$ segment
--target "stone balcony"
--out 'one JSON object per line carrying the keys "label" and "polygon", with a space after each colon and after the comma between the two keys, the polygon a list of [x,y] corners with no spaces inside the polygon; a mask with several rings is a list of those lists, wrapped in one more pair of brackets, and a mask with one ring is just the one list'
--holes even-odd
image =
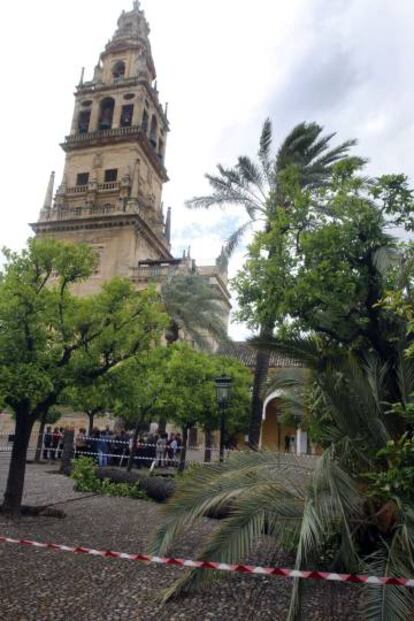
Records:
{"label": "stone balcony", "polygon": [[76,207],[55,207],[47,212],[42,212],[39,222],[73,220],[95,217],[131,214],[141,215],[141,211],[138,206],[118,204],[120,205],[112,205],[92,206],[88,205]]}
{"label": "stone balcony", "polygon": [[171,272],[176,270],[183,271],[188,271],[188,267],[186,266],[185,262],[179,259],[162,262],[157,261],[146,263],[143,262],[133,269],[133,279],[137,282],[159,282],[168,277]]}
{"label": "stone balcony", "polygon": [[129,137],[137,137],[142,134],[145,134],[140,126],[136,125],[135,126],[123,127],[108,129],[98,130],[90,132],[86,132],[71,134],[65,137],[65,141],[62,145],[63,149],[68,151],[71,147],[84,146],[91,144],[101,143],[110,141],[111,143],[115,139]]}
{"label": "stone balcony", "polygon": [[106,182],[104,183],[98,183],[94,185],[90,184],[71,187],[66,188],[65,195],[70,195],[85,194],[89,191],[108,192],[116,192],[120,190],[120,186],[119,182]]}
{"label": "stone balcony", "polygon": [[145,153],[159,173],[162,181],[168,181],[168,176],[164,164],[162,156],[156,152],[147,135],[147,133],[140,125],[135,125],[128,127],[122,127],[98,130],[90,132],[71,134],[65,137],[65,141],[60,145],[65,152],[81,149],[87,147],[126,142],[131,142],[140,143]]}

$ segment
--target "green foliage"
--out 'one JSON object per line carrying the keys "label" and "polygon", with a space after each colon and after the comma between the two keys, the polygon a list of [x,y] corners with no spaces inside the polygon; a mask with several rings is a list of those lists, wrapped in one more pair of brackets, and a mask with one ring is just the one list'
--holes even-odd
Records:
{"label": "green foliage", "polygon": [[[74,245],[41,238],[30,240],[27,248],[20,254],[5,251],[6,263],[0,277],[0,389],[1,401],[16,414],[16,434],[24,445],[28,440],[33,423],[58,402],[65,391],[80,387],[87,388],[131,359],[151,350],[159,341],[163,331],[168,324],[168,319],[162,310],[157,293],[151,288],[139,292],[129,279],[116,278],[104,284],[101,291],[93,296],[78,297],[72,294],[73,286],[87,278],[95,268],[97,259],[95,254],[87,245]],[[6,511],[19,511],[22,486],[12,483],[13,479],[9,477],[10,484],[6,491]],[[17,477],[24,477],[23,470],[17,471],[15,458],[10,463],[10,472]]]}
{"label": "green foliage", "polygon": [[167,370],[168,352],[166,347],[158,346],[147,352],[138,358],[131,359],[110,376],[109,391],[114,396],[113,403],[113,412],[124,419],[128,427],[142,426],[158,418],[164,402],[163,387],[167,379]]}
{"label": "green foliage", "polygon": [[44,421],[46,425],[53,425],[59,421],[62,416],[62,411],[59,409],[55,407],[51,407],[48,411]]}
{"label": "green foliage", "polygon": [[[356,141],[347,141],[335,147],[331,143],[335,134],[324,134],[322,127],[315,123],[301,123],[295,126],[282,142],[276,154],[272,154],[272,122],[267,118],[262,129],[256,161],[247,156],[240,156],[235,166],[228,168],[219,164],[216,174],[206,174],[211,190],[210,194],[193,198],[186,205],[195,208],[208,208],[212,206],[240,208],[248,218],[227,239],[220,257],[220,263],[231,255],[252,225],[258,231],[252,247],[252,257],[233,285],[239,297],[240,312],[238,317],[263,335],[271,336],[276,322],[283,328],[282,308],[286,306],[282,299],[290,289],[291,277],[294,273],[288,244],[285,238],[290,236],[291,227],[288,214],[293,210],[305,214],[309,192],[323,188],[330,180],[338,162],[348,167],[362,165],[362,159],[350,156],[349,151]],[[251,407],[251,417],[249,427],[249,440],[252,446],[258,445],[263,404],[261,398],[268,369],[268,360],[264,354],[257,356]],[[261,262],[271,257],[272,261],[266,262],[266,270],[262,269]]]}
{"label": "green foliage", "polygon": [[[243,562],[265,533],[272,540],[275,549],[296,550],[296,568],[304,569],[318,567],[328,571],[373,572],[377,575],[396,575],[410,577],[414,571],[414,514],[412,503],[407,503],[407,491],[412,487],[412,441],[397,448],[389,442],[393,419],[388,417],[389,405],[383,401],[388,379],[371,352],[367,354],[363,365],[354,355],[334,356],[321,361],[317,342],[305,339],[303,343],[297,338],[292,341],[291,351],[302,352],[310,368],[305,373],[300,369],[288,369],[274,380],[281,397],[290,408],[299,407],[301,395],[306,403],[308,386],[326,418],[324,437],[327,448],[312,469],[308,461],[304,464],[292,462],[289,456],[267,452],[242,452],[234,455],[223,465],[193,466],[177,482],[177,491],[167,505],[165,518],[154,539],[152,552],[165,555],[176,539],[199,519],[226,507],[228,515],[209,538],[199,558],[231,563]],[[361,588],[363,619],[405,619],[412,602],[410,593],[394,587],[377,588],[374,593],[369,586],[364,592]],[[164,593],[166,598],[203,584],[208,577],[191,570]],[[381,520],[382,510],[390,495],[384,496],[383,479],[373,477],[367,487],[366,471],[370,473],[386,472],[392,481],[393,514],[388,522]],[[300,583],[296,581],[293,588],[289,620],[296,619],[300,608]],[[403,363],[400,373],[402,381],[409,387],[412,371]],[[288,353],[288,345],[285,341],[280,349]]]}
{"label": "green foliage", "polygon": [[75,410],[86,413],[89,417],[103,416],[106,412],[110,411],[113,406],[114,400],[114,394],[110,389],[111,383],[108,377],[99,378],[89,385],[76,384],[70,386],[62,392],[59,400],[63,405],[68,405]]}
{"label": "green foliage", "polygon": [[72,462],[71,478],[75,481],[75,490],[81,492],[96,492],[100,484],[98,476],[98,467],[95,461],[89,457],[82,456]]}
{"label": "green foliage", "polygon": [[98,476],[98,467],[92,458],[82,456],[72,462],[72,468],[71,477],[75,482],[75,490],[81,492],[91,492],[109,496],[128,497],[139,499],[146,499],[147,496],[144,490],[140,489],[139,483],[116,483],[106,479],[101,480]]}
{"label": "green foliage", "polygon": [[[386,329],[393,329],[396,318],[377,307],[384,293],[399,277],[397,241],[388,235],[390,224],[404,224],[408,229],[412,224],[407,214],[412,210],[412,195],[402,186],[394,187],[392,207],[389,198],[385,194],[387,179],[383,177],[368,183],[358,175],[358,169],[349,163],[341,162],[333,167],[331,178],[320,188],[303,189],[294,177],[285,175],[283,191],[289,198],[289,210],[277,209],[267,231],[256,235],[250,247],[246,264],[234,281],[241,308],[239,317],[254,326],[260,324],[264,317],[271,315],[280,331],[287,330],[291,334],[312,330],[331,342],[359,346],[369,340],[376,349],[382,344],[376,322],[383,321]],[[401,211],[397,213],[397,205],[401,205]]]}
{"label": "green foliage", "polygon": [[366,474],[366,478],[370,481],[370,492],[373,497],[382,499],[383,501],[399,498],[404,502],[414,503],[414,440],[405,435],[396,441],[390,440],[385,447],[378,451],[377,456],[380,463],[386,461],[387,467],[375,472]]}
{"label": "green foliage", "polygon": [[[219,168],[219,176],[208,177],[215,195],[192,200],[193,206],[243,204],[251,219],[264,218],[264,227],[254,235],[246,263],[233,282],[241,306],[238,317],[261,331],[255,343],[259,349],[284,353],[308,367],[308,376],[302,378],[289,368],[271,383],[279,390],[288,415],[298,415],[326,450],[308,479],[292,472],[281,457],[266,454],[236,455],[224,466],[190,470],[183,478],[155,540],[154,551],[164,553],[180,531],[216,507],[230,505],[230,515],[211,536],[201,556],[225,562],[240,562],[265,532],[274,539],[275,548],[296,543],[296,568],[313,567],[327,549],[335,570],[377,572],[381,575],[414,575],[414,527],[412,443],[405,434],[412,424],[414,304],[414,254],[412,245],[400,243],[388,233],[395,226],[413,231],[414,196],[404,175],[387,175],[372,180],[361,175],[363,160],[348,156],[349,142],[328,154],[327,147],[332,136],[322,137],[316,124],[302,124],[291,132],[273,161],[270,154],[271,127],[264,127],[259,155],[260,165],[241,157],[235,169]],[[406,619],[413,615],[412,593],[393,587],[364,591],[363,615],[365,619]],[[191,572],[171,588],[167,596],[202,582],[205,576]],[[294,582],[289,620],[299,617],[300,582]],[[242,227],[229,241],[227,250],[231,251],[244,231]],[[275,326],[277,338],[271,337]]]}
{"label": "green foliage", "polygon": [[75,386],[87,387],[125,360],[151,348],[166,324],[166,318],[158,305],[155,291],[136,292],[129,280],[115,279],[106,283],[101,292],[93,296],[80,298],[71,295],[70,286],[88,276],[96,263],[95,255],[90,249],[81,245],[74,246],[51,240],[30,240],[27,250],[20,255],[6,252],[7,262],[0,280],[0,391],[6,404],[16,412],[25,412],[35,420],[44,410],[55,404],[62,392]]}
{"label": "green foliage", "polygon": [[159,389],[159,396],[158,407],[166,419],[171,420],[182,427],[199,425],[203,428],[213,430],[219,428],[219,419],[214,380],[218,375],[227,374],[233,379],[233,388],[232,399],[226,411],[226,427],[229,433],[235,433],[246,429],[250,395],[249,389],[251,380],[249,371],[242,365],[233,359],[204,353],[196,351],[185,343],[178,343],[167,348],[164,372],[164,378]]}

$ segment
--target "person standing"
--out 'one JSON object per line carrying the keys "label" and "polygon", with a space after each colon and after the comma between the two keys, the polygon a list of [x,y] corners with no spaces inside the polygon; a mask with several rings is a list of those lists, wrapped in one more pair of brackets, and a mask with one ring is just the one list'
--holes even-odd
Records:
{"label": "person standing", "polygon": [[83,455],[87,451],[86,430],[87,429],[81,428],[80,428],[78,433],[76,437],[75,445],[76,449],[76,458]]}
{"label": "person standing", "polygon": [[51,458],[51,453],[50,449],[52,445],[52,428],[51,426],[47,426],[44,436],[43,442],[44,448],[43,453],[43,457],[46,461],[47,460]]}
{"label": "person standing", "polygon": [[52,447],[50,452],[51,456],[51,460],[54,461],[56,460],[56,453],[58,449],[60,440],[60,435],[59,428],[55,427],[53,431],[52,438]]}
{"label": "person standing", "polygon": [[65,430],[62,426],[59,430],[60,438],[59,437],[58,454],[58,459],[61,459],[62,454],[63,450],[64,432]]}
{"label": "person standing", "polygon": [[169,449],[169,456],[173,466],[177,466],[177,458],[176,460],[178,444],[177,440],[175,435],[172,435],[172,438],[170,442]]}
{"label": "person standing", "polygon": [[165,456],[167,444],[167,434],[161,434],[161,435],[158,439],[156,445],[156,462],[158,467],[164,467],[165,463]]}
{"label": "person standing", "polygon": [[108,465],[108,437],[104,431],[102,431],[99,438],[98,443],[98,462],[100,467],[104,467]]}

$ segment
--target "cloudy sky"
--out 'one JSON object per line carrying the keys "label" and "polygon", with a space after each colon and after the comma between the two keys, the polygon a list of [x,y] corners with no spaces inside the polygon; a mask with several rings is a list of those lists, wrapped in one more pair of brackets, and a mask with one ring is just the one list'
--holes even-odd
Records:
{"label": "cloudy sky", "polygon": [[[231,166],[239,154],[254,154],[263,120],[269,115],[274,125],[275,145],[296,122],[313,120],[338,133],[338,140],[356,137],[359,141],[358,152],[370,158],[369,173],[404,172],[414,179],[414,81],[412,77],[414,56],[414,1],[408,0],[235,0],[141,0],[151,27],[151,38],[161,100],[169,102],[170,131],[166,162],[171,180],[165,188],[164,203],[173,207],[173,244],[177,255],[188,245],[199,264],[215,260],[224,239],[243,216],[233,212],[188,212],[183,201],[206,190],[204,173],[213,170],[218,161]],[[56,170],[59,182],[64,158],[59,145],[70,126],[74,86],[78,83],[82,65],[86,67],[86,78],[90,77],[100,52],[113,33],[121,10],[132,7],[132,0],[22,0],[2,5],[0,45],[3,60],[2,75],[3,94],[1,99],[3,174],[0,243],[19,250],[31,232],[26,223],[36,221],[51,170]],[[233,274],[241,264],[243,252],[241,248],[230,265]],[[242,326],[232,325],[231,334],[239,338],[247,334]]]}

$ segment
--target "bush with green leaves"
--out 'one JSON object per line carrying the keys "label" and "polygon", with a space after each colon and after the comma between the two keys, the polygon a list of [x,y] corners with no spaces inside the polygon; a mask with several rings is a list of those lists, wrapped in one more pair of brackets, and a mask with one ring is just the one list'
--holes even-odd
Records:
{"label": "bush with green leaves", "polygon": [[96,492],[101,482],[98,480],[98,467],[92,458],[82,456],[77,459],[72,461],[72,466],[71,477],[75,482],[75,490],[81,492]]}
{"label": "bush with green leaves", "polygon": [[80,457],[72,462],[72,468],[71,477],[75,482],[75,490],[81,492],[93,492],[110,496],[127,497],[143,499],[148,498],[146,492],[140,488],[139,483],[116,483],[106,478],[101,480],[98,475],[99,470],[94,460],[88,457]]}
{"label": "bush with green leaves", "polygon": [[372,496],[386,501],[393,500],[398,497],[407,502],[414,502],[414,439],[410,438],[409,439],[406,434],[399,439],[388,441],[386,446],[377,453],[378,461],[382,462],[386,461],[388,467],[372,473],[368,473],[366,477],[370,482],[370,488]]}

